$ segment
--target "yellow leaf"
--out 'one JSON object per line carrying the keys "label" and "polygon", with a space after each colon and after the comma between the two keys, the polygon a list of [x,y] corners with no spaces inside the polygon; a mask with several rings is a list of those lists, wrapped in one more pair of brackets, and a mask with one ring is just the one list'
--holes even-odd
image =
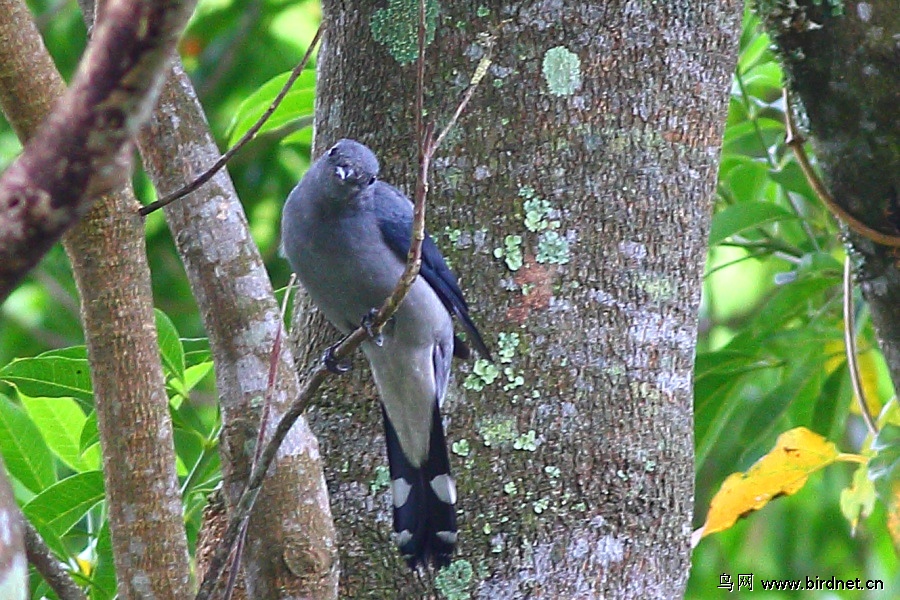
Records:
{"label": "yellow leaf", "polygon": [[782,495],[790,495],[802,488],[811,474],[834,462],[841,456],[835,445],[819,435],[803,427],[798,427],[780,435],[773,449],[764,456],[745,473],[735,473],[728,476],[712,500],[705,525],[692,536],[694,545],[704,536],[730,528],[737,519],[763,507],[772,499]]}

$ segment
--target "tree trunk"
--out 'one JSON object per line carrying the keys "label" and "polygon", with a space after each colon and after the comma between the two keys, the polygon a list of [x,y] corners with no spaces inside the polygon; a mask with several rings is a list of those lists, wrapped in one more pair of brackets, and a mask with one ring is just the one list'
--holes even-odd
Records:
{"label": "tree trunk", "polygon": [[[232,505],[240,497],[250,473],[263,399],[267,394],[269,368],[274,338],[282,323],[272,287],[260,255],[252,240],[243,210],[227,172],[222,170],[198,191],[166,207],[166,216],[204,320],[214,360],[223,424],[221,444],[225,499]],[[303,417],[294,426],[279,453],[252,514],[243,564],[244,581],[249,598],[303,598],[326,600],[337,594],[337,562],[332,521],[317,442]],[[219,154],[194,91],[179,63],[170,71],[148,128],[140,135],[140,149],[147,170],[161,196],[173,191],[195,178],[217,159]],[[268,424],[269,434],[300,390],[291,352],[286,348],[281,354],[271,396],[272,405]]]}
{"label": "tree trunk", "polygon": [[[900,29],[900,11],[895,0],[879,0],[837,4],[800,0],[791,6],[757,2],[757,7],[771,37],[777,43],[788,77],[786,84],[794,93],[807,119],[810,136],[825,183],[835,200],[856,218],[874,229],[890,235],[900,236],[900,118],[896,107],[900,88],[900,56],[897,52],[896,34]],[[848,232],[854,253],[857,278],[870,308],[871,317],[895,387],[900,390],[900,271],[896,262],[897,249],[878,244],[854,232]]]}
{"label": "tree trunk", "polygon": [[[478,33],[496,33],[493,63],[461,122],[436,155],[428,227],[460,276],[475,316],[495,350],[496,365],[456,363],[456,379],[444,407],[459,492],[461,547],[454,563],[434,579],[410,576],[389,539],[389,506],[380,415],[368,368],[361,366],[324,395],[311,415],[327,460],[333,509],[342,545],[342,594],[349,597],[420,598],[426,588],[447,598],[675,598],[683,595],[688,570],[693,468],[691,381],[701,278],[718,157],[740,22],[740,3],[441,2],[437,33],[426,55],[426,119],[446,123],[484,51]],[[324,1],[327,34],[320,53],[316,148],[320,152],[339,137],[354,137],[374,148],[382,163],[382,178],[410,192],[416,172],[413,121],[417,2],[338,2]],[[309,360],[337,334],[303,310],[299,344]]]}
{"label": "tree trunk", "polygon": [[23,516],[17,505],[12,489],[8,480],[5,466],[0,456],[0,598],[11,600],[24,600],[28,595],[28,571],[23,533]]}
{"label": "tree trunk", "polygon": [[[67,234],[65,242],[78,286],[100,437],[103,450],[105,487],[120,598],[179,598],[191,585],[187,543],[181,511],[171,508],[182,506],[176,471],[172,429],[155,327],[149,269],[146,259],[142,224],[129,183],[97,199],[84,218]],[[4,78],[11,85],[0,87],[0,103],[24,143],[36,133],[38,124],[48,116],[47,109],[64,94],[65,86],[42,42],[25,4],[19,3],[0,20],[0,39],[4,39],[4,64],[18,71],[18,79]],[[11,45],[13,35],[20,43]]]}

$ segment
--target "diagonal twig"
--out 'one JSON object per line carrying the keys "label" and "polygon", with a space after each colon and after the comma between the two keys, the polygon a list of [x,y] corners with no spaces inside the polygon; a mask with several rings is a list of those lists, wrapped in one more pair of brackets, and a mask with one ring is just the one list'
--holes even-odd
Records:
{"label": "diagonal twig", "polygon": [[45,581],[61,600],[85,600],[85,596],[82,590],[71,577],[68,571],[61,565],[33,525],[22,514],[21,518],[24,528],[25,549],[28,560],[43,577]]}
{"label": "diagonal twig", "polygon": [[210,167],[198,177],[183,187],[141,208],[138,214],[145,216],[164,207],[196,190],[211,179],[239,150],[255,137],[258,132],[278,107],[306,66],[323,33],[324,24],[321,23],[303,58],[293,70],[281,90],[267,109],[247,132]]}
{"label": "diagonal twig", "polygon": [[844,264],[843,283],[843,297],[844,335],[845,349],[851,381],[861,414],[866,426],[873,438],[878,434],[878,428],[873,417],[869,411],[868,404],[862,383],[857,359],[854,322],[850,257],[846,256]]}

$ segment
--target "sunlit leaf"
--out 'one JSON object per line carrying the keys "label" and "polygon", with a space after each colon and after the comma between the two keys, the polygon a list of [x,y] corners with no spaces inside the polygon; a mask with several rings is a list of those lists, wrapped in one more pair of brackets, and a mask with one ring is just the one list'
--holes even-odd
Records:
{"label": "sunlit leaf", "polygon": [[22,397],[22,404],[30,417],[40,430],[44,439],[51,450],[67,465],[75,471],[93,470],[99,468],[100,462],[99,448],[95,448],[87,453],[82,453],[80,443],[82,430],[87,419],[81,407],[72,398],[38,398]]}
{"label": "sunlit leaf", "polygon": [[0,448],[9,473],[30,491],[37,494],[56,482],[56,477],[52,455],[39,429],[23,409],[0,393]]}
{"label": "sunlit leaf", "polygon": [[[279,106],[259,131],[260,134],[277,129],[299,119],[308,119],[314,113],[315,71],[310,69],[302,72]],[[263,115],[284,85],[290,75],[289,71],[271,79],[243,101],[237,111],[229,129],[229,145],[232,145],[243,136],[258,119]]]}
{"label": "sunlit leaf", "polygon": [[165,313],[156,308],[155,313],[160,353],[167,378],[177,378],[180,382],[184,380],[185,362],[184,351],[175,326]]}
{"label": "sunlit leaf", "polygon": [[92,387],[87,359],[71,358],[50,353],[30,358],[15,359],[0,369],[0,379],[17,388],[24,395],[34,397],[72,397],[85,402],[92,402]]}
{"label": "sunlit leaf", "polygon": [[103,476],[101,471],[86,471],[63,479],[49,487],[23,507],[23,512],[32,524],[41,532],[48,530],[58,537],[62,537],[84,517],[105,495]]}

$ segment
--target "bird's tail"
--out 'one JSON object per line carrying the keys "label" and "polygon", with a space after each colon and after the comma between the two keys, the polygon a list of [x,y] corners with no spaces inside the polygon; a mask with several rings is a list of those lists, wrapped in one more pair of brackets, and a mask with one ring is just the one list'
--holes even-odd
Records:
{"label": "bird's tail", "polygon": [[384,419],[393,498],[393,525],[395,542],[408,565],[414,569],[418,563],[426,564],[430,561],[436,569],[449,565],[457,540],[457,531],[455,505],[456,499],[455,483],[451,475],[442,422],[438,406],[435,402],[427,459],[419,467],[413,466],[401,448],[398,437],[383,406],[382,410]]}

